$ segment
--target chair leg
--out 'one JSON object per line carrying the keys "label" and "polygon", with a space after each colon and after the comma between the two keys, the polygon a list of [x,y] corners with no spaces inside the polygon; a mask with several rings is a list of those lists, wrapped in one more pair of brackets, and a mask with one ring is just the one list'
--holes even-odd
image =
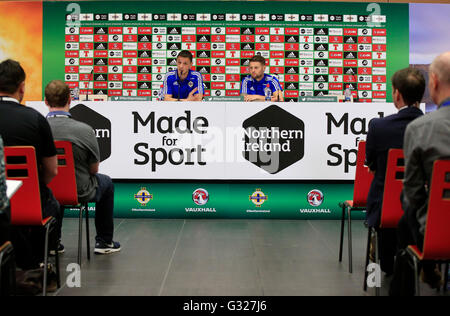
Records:
{"label": "chair leg", "polygon": [[[380,266],[379,249],[378,238],[378,234],[375,228],[372,229],[372,230],[375,237],[374,239],[375,247],[375,262],[379,268]],[[376,296],[380,296],[380,289],[377,285],[375,291],[376,292]]]}
{"label": "chair leg", "polygon": [[346,205],[342,204],[342,210],[341,225],[340,240],[339,257],[339,262],[342,262],[343,246],[343,242],[345,223],[345,206]]}
{"label": "chair leg", "polygon": [[347,207],[348,219],[348,246],[349,264],[349,273],[352,273],[352,242],[351,223],[351,208],[349,207]]}
{"label": "chair leg", "polygon": [[48,269],[48,260],[49,248],[48,246],[49,236],[50,222],[46,227],[45,239],[44,252],[44,264],[43,283],[43,296],[46,296],[47,294],[47,289]]}
{"label": "chair leg", "polygon": [[85,204],[85,208],[86,226],[86,233],[87,251],[87,258],[89,262],[90,260],[90,242],[89,225],[89,216],[88,211],[89,213],[88,207],[88,203]]}
{"label": "chair leg", "polygon": [[368,231],[367,245],[366,252],[365,269],[364,276],[364,280],[363,290],[366,291],[367,291],[367,283],[368,273],[367,268],[369,264],[370,245],[371,237],[371,229],[369,226]]}
{"label": "chair leg", "polygon": [[56,249],[55,254],[55,264],[56,274],[57,280],[56,278],[57,284],[57,288],[60,288],[61,286],[60,272],[59,261],[59,255],[58,251],[59,243],[56,239],[55,242],[55,248],[53,249]]}
{"label": "chair leg", "polygon": [[79,225],[78,244],[78,256],[77,261],[79,266],[81,267],[82,253],[82,230],[83,210],[83,206],[82,204],[79,210]]}
{"label": "chair leg", "polygon": [[3,286],[4,285],[3,283],[4,281],[2,280],[3,264],[3,260],[4,252],[0,253],[0,296],[6,296],[7,294],[7,292]]}
{"label": "chair leg", "polygon": [[414,256],[413,255],[414,269],[415,287],[415,294],[416,296],[420,296],[420,291],[419,278],[418,271],[419,273],[418,266],[418,262],[416,257]]}
{"label": "chair leg", "polygon": [[444,270],[444,282],[443,289],[444,293],[447,292],[448,283],[449,271],[449,263],[447,262],[444,267],[445,267]]}
{"label": "chair leg", "polygon": [[16,267],[15,254],[13,249],[13,252],[11,256],[11,268],[10,272],[11,284],[11,290],[12,295],[16,296],[16,274],[15,276],[16,271]]}

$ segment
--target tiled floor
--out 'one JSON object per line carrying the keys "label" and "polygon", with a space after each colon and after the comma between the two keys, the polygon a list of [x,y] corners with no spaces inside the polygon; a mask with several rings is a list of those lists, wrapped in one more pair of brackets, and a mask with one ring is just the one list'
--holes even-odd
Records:
{"label": "tiled floor", "polygon": [[[197,296],[258,296],[339,295],[354,296],[375,295],[374,288],[364,293],[363,286],[364,257],[367,232],[361,221],[353,221],[353,274],[348,273],[347,251],[345,246],[343,262],[338,263],[338,250],[340,221],[276,220],[187,220],[115,219],[115,239],[121,243],[122,251],[113,255],[97,256],[92,254],[91,260],[87,261],[84,243],[80,288],[71,287],[65,282],[67,277],[66,266],[77,261],[78,219],[65,219],[63,226],[63,242],[67,250],[61,257],[62,286],[54,295],[62,296],[79,295],[138,295],[165,296],[170,295]],[[389,279],[382,276],[382,296],[387,294]],[[426,285],[422,285],[422,295],[439,295]],[[91,248],[93,253],[95,228],[91,219]]]}

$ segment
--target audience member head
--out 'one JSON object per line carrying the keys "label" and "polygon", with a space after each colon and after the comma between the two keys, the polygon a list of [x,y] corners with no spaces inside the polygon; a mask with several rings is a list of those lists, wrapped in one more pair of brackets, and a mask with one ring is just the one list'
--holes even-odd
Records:
{"label": "audience member head", "polygon": [[45,88],[45,104],[51,108],[64,108],[70,106],[71,99],[70,96],[70,89],[67,84],[59,80],[52,80]]}
{"label": "audience member head", "polygon": [[250,59],[249,66],[249,71],[252,78],[259,81],[263,78],[265,72],[266,66],[264,57],[260,55],[256,55]]}
{"label": "audience member head", "polygon": [[20,102],[22,102],[25,91],[25,80],[26,76],[24,71],[19,62],[9,59],[8,59],[0,63],[0,95],[12,97],[16,99]]}
{"label": "audience member head", "polygon": [[434,103],[438,105],[448,98],[450,98],[450,52],[445,52],[436,57],[430,66],[429,71],[429,81],[428,86],[431,97]]}
{"label": "audience member head", "polygon": [[400,70],[395,73],[392,78],[393,96],[394,103],[398,109],[404,106],[418,106],[424,94],[425,88],[425,79],[421,72],[417,69],[409,67]]}

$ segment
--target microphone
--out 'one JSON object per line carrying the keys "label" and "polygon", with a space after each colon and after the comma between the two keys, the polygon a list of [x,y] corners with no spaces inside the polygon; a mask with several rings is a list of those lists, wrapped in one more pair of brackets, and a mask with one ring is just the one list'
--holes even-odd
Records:
{"label": "microphone", "polygon": [[[93,80],[93,75],[94,69],[92,69],[90,73],[89,79],[88,82],[88,89],[89,87],[90,82]],[[86,100],[84,101],[88,101],[88,90],[86,93]]]}
{"label": "microphone", "polygon": [[180,101],[180,90],[181,82],[179,78],[177,79],[178,87],[178,101]]}

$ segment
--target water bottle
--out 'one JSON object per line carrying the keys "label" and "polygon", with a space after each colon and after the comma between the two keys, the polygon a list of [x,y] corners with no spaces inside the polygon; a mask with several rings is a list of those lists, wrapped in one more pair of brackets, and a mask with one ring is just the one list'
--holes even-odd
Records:
{"label": "water bottle", "polygon": [[270,88],[270,84],[267,84],[266,88],[264,89],[265,101],[271,101],[272,92]]}
{"label": "water bottle", "polygon": [[164,93],[163,91],[164,85],[161,85],[160,88],[158,95],[158,96],[157,100],[160,101],[164,101]]}
{"label": "water bottle", "polygon": [[72,99],[76,101],[80,100],[79,99],[79,97],[80,91],[78,87],[76,87],[71,91],[73,92],[73,96]]}

